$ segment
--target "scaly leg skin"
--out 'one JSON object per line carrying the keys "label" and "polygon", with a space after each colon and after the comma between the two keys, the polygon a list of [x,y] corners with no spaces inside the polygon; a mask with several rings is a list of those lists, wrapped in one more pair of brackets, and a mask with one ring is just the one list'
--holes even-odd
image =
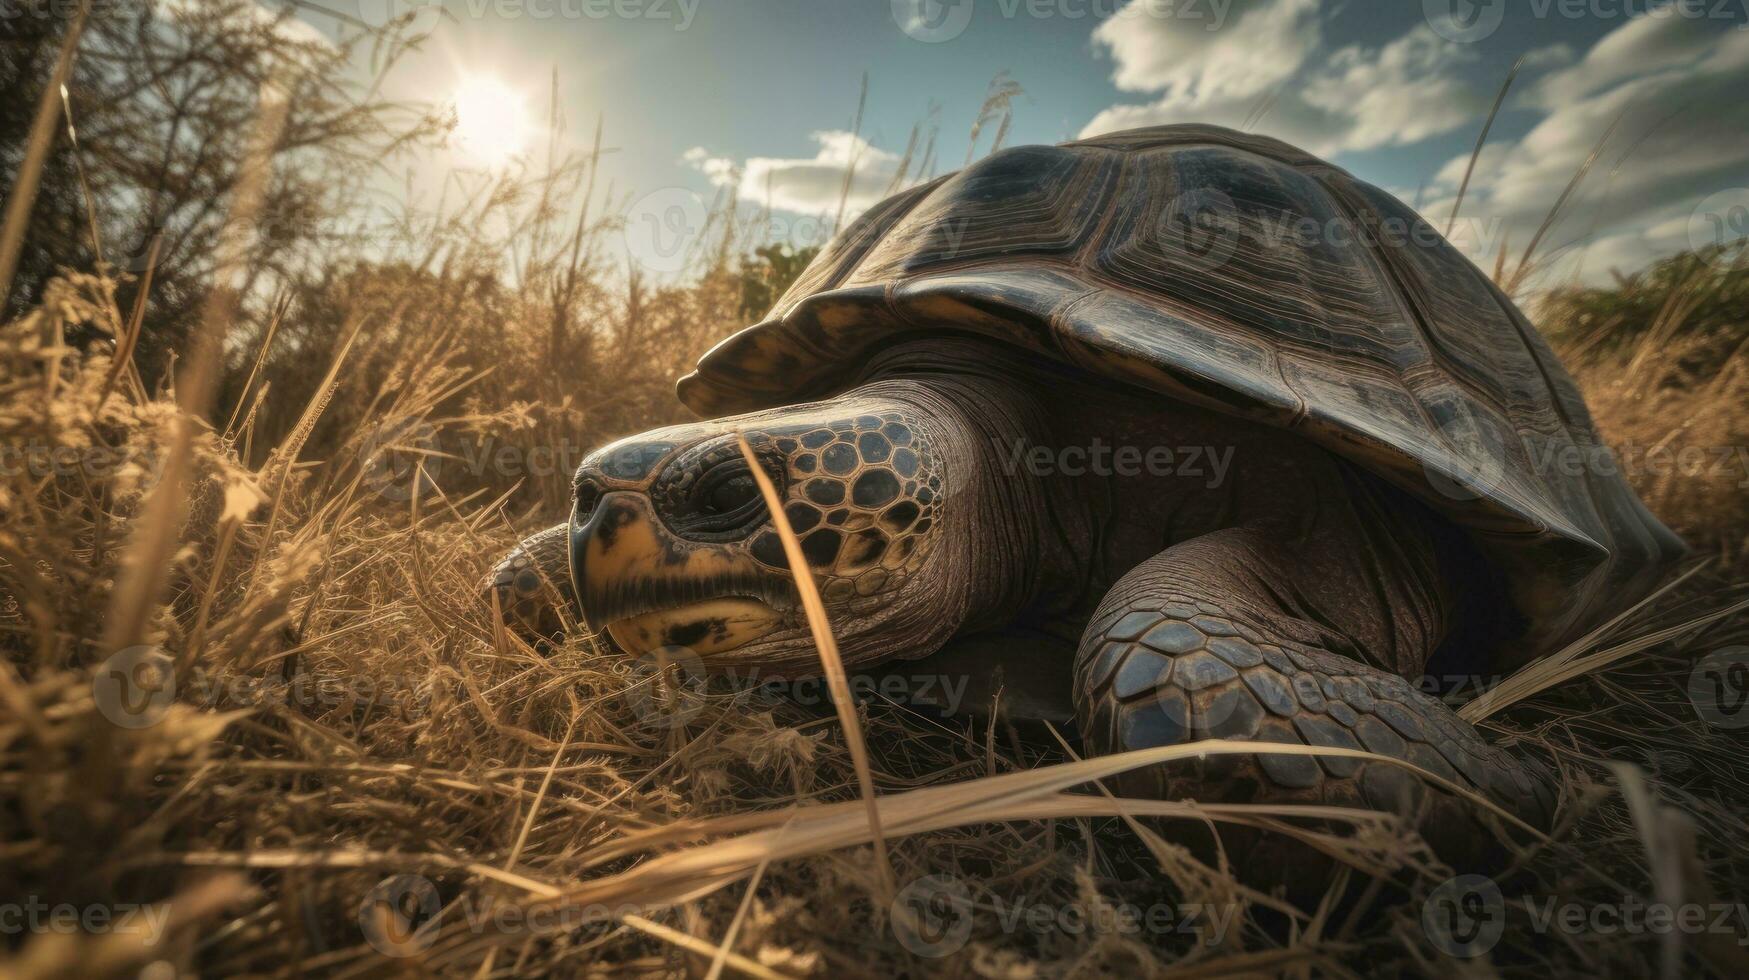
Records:
{"label": "scaly leg skin", "polygon": [[564,622],[559,609],[569,609],[573,618],[577,607],[570,575],[568,553],[568,524],[561,523],[525,539],[488,573],[482,585],[487,601],[496,593],[498,607],[507,626],[538,649],[559,638],[564,634]]}
{"label": "scaly leg skin", "polygon": [[[1076,710],[1088,753],[1108,753],[1208,739],[1227,739],[1355,748],[1406,761],[1475,790],[1539,829],[1550,825],[1555,796],[1551,774],[1540,762],[1490,744],[1443,703],[1416,690],[1402,677],[1332,651],[1356,649],[1353,641],[1332,632],[1327,608],[1311,621],[1283,607],[1330,583],[1268,581],[1268,577],[1307,571],[1289,539],[1239,528],[1177,544],[1127,573],[1106,596],[1084,634],[1074,667]],[[1239,753],[1134,769],[1113,780],[1115,791],[1133,797],[1227,803],[1320,804],[1377,809],[1419,819],[1419,832],[1444,862],[1460,869],[1482,870],[1502,858],[1498,837],[1477,818],[1477,807],[1395,765],[1349,758]],[[1311,885],[1329,865],[1282,837],[1228,828],[1221,832],[1228,856],[1243,875],[1261,884]],[[1355,617],[1378,615],[1361,608]]]}

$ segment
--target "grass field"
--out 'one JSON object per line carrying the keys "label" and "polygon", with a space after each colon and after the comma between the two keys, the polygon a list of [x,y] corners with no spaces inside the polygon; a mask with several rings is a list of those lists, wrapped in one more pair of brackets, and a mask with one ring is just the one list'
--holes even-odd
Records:
{"label": "grass field", "polygon": [[[0,976],[348,975],[1736,975],[1749,971],[1749,731],[1696,707],[1690,683],[1707,656],[1749,644],[1749,358],[1740,270],[1698,267],[1674,283],[1634,280],[1595,294],[1556,294],[1536,308],[1652,508],[1695,543],[1698,570],[1659,599],[1568,656],[1573,678],[1556,679],[1546,665],[1483,722],[1497,740],[1524,742],[1555,759],[1564,779],[1560,826],[1545,841],[1521,835],[1519,858],[1494,880],[1503,910],[1502,935],[1476,960],[1453,959],[1422,913],[1452,874],[1392,818],[1358,811],[1318,828],[1292,809],[1120,803],[1091,789],[1110,762],[1077,762],[1069,748],[1041,733],[946,725],[875,697],[856,710],[887,847],[874,848],[843,721],[833,711],[764,690],[676,684],[603,653],[585,635],[537,652],[499,627],[480,597],[481,574],[521,537],[562,514],[567,454],[538,455],[678,417],[665,387],[679,369],[739,318],[737,282],[720,264],[668,287],[614,284],[617,314],[564,364],[587,365],[586,377],[616,379],[612,402],[590,402],[564,386],[584,369],[536,367],[551,357],[548,336],[516,327],[551,322],[556,265],[510,298],[473,288],[467,266],[354,268],[253,331],[235,330],[241,296],[217,289],[168,390],[127,357],[142,311],[115,301],[116,281],[75,271],[56,279],[33,311],[0,329]],[[1211,821],[1245,822],[1333,854],[1345,870],[1310,904],[1252,890],[1186,845],[1206,838]],[[1704,910],[1707,928],[1629,927],[1595,912],[1648,903]],[[231,221],[247,225],[246,189]]]}
{"label": "grass field", "polygon": [[[495,627],[475,588],[481,573],[520,533],[500,501],[417,478],[417,453],[386,467],[370,425],[328,459],[304,459],[298,448],[332,395],[323,387],[257,466],[236,458],[259,407],[244,409],[228,432],[188,422],[172,401],[146,397],[125,368],[58,343],[81,322],[127,330],[103,280],[75,275],[58,283],[41,309],[0,333],[7,444],[51,450],[9,470],[0,501],[6,659],[0,678],[5,893],[84,907],[160,903],[163,933],[35,934],[8,954],[12,975],[123,974],[159,958],[210,973],[306,969],[350,975],[414,968],[443,972],[635,970],[799,974],[862,969],[1016,976],[1166,971],[1448,969],[1418,918],[1425,896],[1448,875],[1386,819],[1357,819],[1355,835],[1318,841],[1353,862],[1346,901],[1297,910],[1197,863],[1176,841],[1211,819],[1259,820],[1259,814],[1179,807],[1157,836],[1138,837],[1100,796],[1068,794],[1045,774],[1070,759],[1058,745],[975,728],[954,731],[877,699],[860,710],[891,845],[889,877],[874,864],[843,734],[835,718],[764,691],[669,689],[577,638],[545,657]],[[1562,763],[1567,792],[1561,828],[1499,881],[1511,914],[1491,962],[1507,972],[1650,970],[1668,955],[1725,971],[1743,956],[1734,936],[1537,928],[1540,903],[1615,901],[1619,895],[1722,903],[1745,886],[1743,735],[1701,720],[1686,692],[1697,657],[1749,640],[1742,614],[1674,630],[1743,599],[1726,581],[1742,567],[1741,476],[1644,473],[1641,492],[1708,552],[1712,566],[1596,644],[1628,655],[1490,717],[1497,738],[1535,741]],[[1647,445],[1695,430],[1708,445],[1743,439],[1741,354],[1703,385],[1658,382],[1676,361],[1635,347],[1576,358],[1606,433]],[[976,909],[964,949],[940,960],[919,958],[883,890],[928,876]],[[438,353],[384,398],[384,415],[425,419],[456,380]],[[382,895],[441,903],[437,925],[401,939],[371,917]],[[153,640],[145,654],[114,660],[101,627],[133,615]],[[163,668],[174,671],[173,695],[160,700],[114,673]],[[1134,915],[1171,908],[1173,928],[1132,929]]]}

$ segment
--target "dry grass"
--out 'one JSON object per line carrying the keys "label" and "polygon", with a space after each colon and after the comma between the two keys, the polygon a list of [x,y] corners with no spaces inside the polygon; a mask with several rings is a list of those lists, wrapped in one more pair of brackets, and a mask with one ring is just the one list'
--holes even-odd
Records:
{"label": "dry grass", "polygon": [[[655,676],[597,653],[583,637],[544,657],[498,629],[472,589],[485,565],[516,538],[496,498],[466,497],[402,468],[387,482],[365,444],[306,462],[298,452],[344,373],[337,363],[284,441],[252,469],[234,458],[248,424],[226,437],[203,428],[194,442],[184,543],[145,622],[176,678],[175,698],[123,728],[99,632],[178,407],[125,385],[108,390],[111,363],[57,343],[75,322],[123,323],[103,280],[74,277],[57,286],[43,310],[0,334],[7,366],[0,419],[9,446],[72,447],[81,466],[9,469],[0,497],[6,659],[0,669],[0,795],[5,831],[0,893],[85,906],[157,902],[171,914],[156,945],[132,933],[27,935],[9,954],[13,975],[124,974],[153,959],[211,973],[316,971],[354,976],[411,967],[458,975],[611,971],[782,974],[925,971],[1013,976],[1125,973],[1441,971],[1451,967],[1419,926],[1422,899],[1449,873],[1394,821],[1377,814],[1120,802],[1074,789],[1139,759],[1072,762],[1059,745],[980,728],[952,729],[880,701],[858,709],[891,857],[877,861],[843,724],[773,693]],[[1523,833],[1524,861],[1500,880],[1508,895],[1612,902],[1618,895],[1736,897],[1745,885],[1742,738],[1699,722],[1683,691],[1694,657],[1749,634],[1740,617],[1693,628],[1513,706],[1497,719],[1500,737],[1538,742],[1567,771],[1566,817],[1550,844]],[[1214,819],[1265,827],[1332,855],[1349,869],[1320,906],[1253,892],[1186,850]],[[1509,905],[1512,920],[1492,962],[1508,972],[1638,971],[1668,956],[1658,935],[1538,933],[1524,905]],[[880,882],[889,870],[900,889],[926,875],[950,875],[974,912],[966,948],[938,961],[916,956]],[[1017,908],[1095,910],[1128,906],[1218,910],[1190,928],[1142,934],[1071,919],[1041,930],[1009,918]],[[439,351],[377,395],[385,415],[427,419],[462,379]],[[1690,585],[1621,626],[1614,640],[1693,620],[1730,597]],[[433,926],[402,936],[375,896],[429,886],[444,910]],[[1676,949],[1682,963],[1728,969],[1737,947],[1709,936]],[[1715,418],[1706,390],[1665,418]],[[120,448],[124,466],[90,466],[102,447]],[[1130,829],[1118,815],[1164,818]]]}
{"label": "dry grass", "polygon": [[[632,974],[1067,976],[1449,974],[1459,969],[1421,926],[1423,903],[1451,872],[1393,817],[1362,811],[1113,800],[1098,783],[1124,766],[1184,761],[1184,748],[1083,761],[1051,735],[937,721],[879,699],[827,708],[605,657],[582,635],[543,655],[504,631],[474,590],[484,568],[557,507],[564,473],[507,477],[454,466],[456,439],[502,433],[517,450],[632,431],[667,415],[666,379],[727,324],[736,293],[719,257],[688,287],[603,286],[590,256],[603,223],[558,227],[546,201],[593,177],[593,167],[550,172],[536,188],[520,295],[481,287],[479,258],[503,244],[467,237],[530,190],[496,184],[408,235],[440,243],[415,260],[341,271],[231,334],[244,356],[215,413],[153,393],[127,362],[64,342],[92,325],[130,351],[140,316],[116,309],[110,280],[69,274],[30,316],[0,328],[0,429],[0,517],[0,900],[137,914],[118,929],[7,933],[0,977],[126,976],[161,961],[179,973],[486,976]],[[1507,900],[1505,935],[1478,969],[1542,976],[1743,970],[1739,935],[1538,929],[1544,903],[1719,902],[1749,894],[1747,740],[1699,719],[1686,688],[1698,658],[1749,639],[1740,604],[1749,512],[1731,474],[1691,476],[1630,473],[1649,502],[1715,559],[1710,567],[1543,672],[1475,708],[1497,736],[1552,755],[1565,777],[1562,819],[1552,836],[1503,827],[1520,857],[1496,878]],[[1607,434],[1619,445],[1749,446],[1743,350],[1696,383],[1677,304],[1629,351],[1578,341],[1568,350]],[[1332,857],[1338,874],[1295,898],[1253,890],[1201,854],[1216,821],[1260,828]],[[968,930],[948,956],[925,957],[941,912]],[[1008,85],[1000,80],[980,116],[1006,136]],[[591,401],[569,386],[599,378],[617,397]],[[1156,913],[1134,929],[1124,910]],[[599,312],[600,330],[572,329]]]}
{"label": "dry grass", "polygon": [[[1715,570],[1736,581],[1749,577],[1749,462],[1749,347],[1744,342],[1746,307],[1741,299],[1749,271],[1740,260],[1734,267],[1697,269],[1670,286],[1629,279],[1618,289],[1612,306],[1655,311],[1644,325],[1630,331],[1609,314],[1568,333],[1566,360],[1585,391],[1601,433],[1617,448],[1631,480],[1652,509],[1714,563]],[[1698,308],[1717,304],[1726,301],[1722,318],[1734,328],[1732,332],[1693,329],[1690,320]],[[1624,347],[1606,344],[1610,335],[1619,332],[1635,339]],[[1555,312],[1569,312],[1556,297]]]}

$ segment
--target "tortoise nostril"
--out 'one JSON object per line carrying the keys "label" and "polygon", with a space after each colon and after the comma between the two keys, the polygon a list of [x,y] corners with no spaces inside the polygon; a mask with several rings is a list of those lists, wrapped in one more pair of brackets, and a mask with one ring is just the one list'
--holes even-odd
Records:
{"label": "tortoise nostril", "polygon": [[580,482],[574,486],[573,495],[573,510],[572,519],[574,523],[580,525],[586,522],[598,504],[602,495],[601,491],[588,482]]}

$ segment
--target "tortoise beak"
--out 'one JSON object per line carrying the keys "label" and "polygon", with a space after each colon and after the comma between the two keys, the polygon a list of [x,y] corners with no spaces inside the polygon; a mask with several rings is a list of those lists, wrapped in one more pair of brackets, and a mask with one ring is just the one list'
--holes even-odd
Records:
{"label": "tortoise beak", "polygon": [[573,514],[569,544],[571,573],[585,620],[593,630],[607,633],[620,648],[637,655],[659,647],[680,646],[703,656],[726,651],[758,639],[781,624],[782,616],[771,604],[777,590],[740,543],[699,543],[675,536],[656,516],[647,495],[631,491],[616,491],[603,495],[581,524]]}

